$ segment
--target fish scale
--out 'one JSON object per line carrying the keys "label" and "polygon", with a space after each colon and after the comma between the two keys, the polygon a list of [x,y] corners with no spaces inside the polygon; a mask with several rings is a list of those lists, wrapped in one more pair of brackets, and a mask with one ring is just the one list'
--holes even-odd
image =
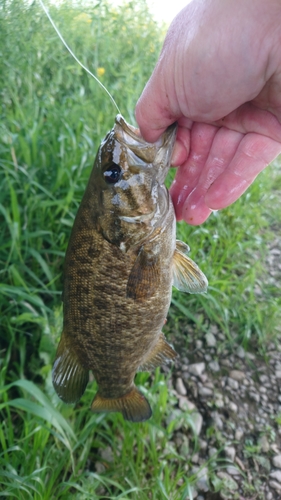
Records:
{"label": "fish scale", "polygon": [[150,370],[175,358],[176,354],[163,335],[162,330],[169,308],[173,284],[183,291],[197,293],[206,292],[207,280],[196,264],[186,254],[188,246],[181,242],[176,242],[174,210],[169,193],[163,182],[170,166],[170,160],[175,140],[176,126],[171,126],[155,144],[146,143],[135,129],[118,114],[113,128],[102,142],[97,154],[93,169],[74,223],[65,259],[63,300],[64,312],[64,326],[53,369],[53,383],[58,394],[66,403],[73,403],[79,400],[86,388],[91,370],[98,384],[98,391],[92,403],[92,412],[120,411],[125,419],[135,422],[147,420],[152,412],[148,401],[133,383],[137,370]]}

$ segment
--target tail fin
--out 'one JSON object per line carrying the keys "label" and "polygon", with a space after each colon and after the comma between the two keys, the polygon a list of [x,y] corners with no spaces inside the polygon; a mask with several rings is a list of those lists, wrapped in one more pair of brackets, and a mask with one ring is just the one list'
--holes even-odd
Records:
{"label": "tail fin", "polygon": [[135,387],[130,392],[119,398],[104,398],[97,393],[93,401],[91,408],[93,412],[101,413],[99,412],[121,412],[125,420],[133,422],[141,422],[145,421],[151,417],[152,411],[149,403],[143,394]]}
{"label": "tail fin", "polygon": [[54,387],[58,395],[64,402],[69,404],[77,402],[83,394],[87,385],[89,377],[89,371],[82,366],[75,352],[68,347],[65,341],[64,333],[63,333],[58,347],[52,373],[52,378]]}

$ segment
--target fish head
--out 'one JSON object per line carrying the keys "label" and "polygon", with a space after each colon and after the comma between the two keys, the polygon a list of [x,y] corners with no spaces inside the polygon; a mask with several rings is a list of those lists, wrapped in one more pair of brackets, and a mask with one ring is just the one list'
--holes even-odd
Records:
{"label": "fish head", "polygon": [[172,125],[165,131],[156,143],[148,143],[142,138],[138,129],[128,124],[121,115],[117,115],[114,126],[102,142],[97,155],[94,167],[94,174],[97,199],[96,212],[98,216],[98,223],[104,237],[113,244],[123,245],[125,252],[129,245],[135,245],[162,224],[165,217],[171,210],[171,203],[170,196],[164,184],[170,165],[171,158],[176,136],[176,124]]}

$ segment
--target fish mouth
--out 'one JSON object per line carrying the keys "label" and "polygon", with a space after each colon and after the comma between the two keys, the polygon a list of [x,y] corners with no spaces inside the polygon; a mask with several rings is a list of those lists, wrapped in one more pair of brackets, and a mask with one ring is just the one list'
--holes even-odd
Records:
{"label": "fish mouth", "polygon": [[176,138],[177,127],[177,123],[170,125],[155,143],[150,143],[144,140],[141,135],[139,130],[126,122],[122,115],[118,114],[115,119],[114,131],[116,135],[117,140],[131,151],[138,159],[142,160],[142,166],[144,167],[150,164],[157,166],[159,173],[164,169],[164,174],[160,175],[162,183],[164,181],[167,171],[170,166],[170,162]]}

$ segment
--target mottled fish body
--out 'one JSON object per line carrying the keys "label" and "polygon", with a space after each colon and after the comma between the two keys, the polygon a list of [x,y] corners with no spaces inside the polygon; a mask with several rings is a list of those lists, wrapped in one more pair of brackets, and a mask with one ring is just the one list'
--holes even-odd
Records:
{"label": "mottled fish body", "polygon": [[176,126],[170,126],[155,144],[146,143],[139,134],[138,130],[128,124],[118,114],[113,128],[101,143],[88,184],[74,223],[65,259],[63,300],[64,314],[63,332],[58,348],[53,370],[53,383],[58,394],[66,403],[73,403],[79,400],[86,387],[91,369],[98,384],[98,391],[91,406],[94,412],[120,411],[125,419],[136,422],[147,420],[151,415],[151,409],[147,400],[133,384],[137,370],[150,370],[176,357],[176,353],[166,341],[161,331],[170,306],[172,284],[181,290],[196,293],[206,291],[208,281],[194,262],[186,255],[188,246],[176,240],[175,216],[172,202],[164,181],[168,171],[176,133]]}

